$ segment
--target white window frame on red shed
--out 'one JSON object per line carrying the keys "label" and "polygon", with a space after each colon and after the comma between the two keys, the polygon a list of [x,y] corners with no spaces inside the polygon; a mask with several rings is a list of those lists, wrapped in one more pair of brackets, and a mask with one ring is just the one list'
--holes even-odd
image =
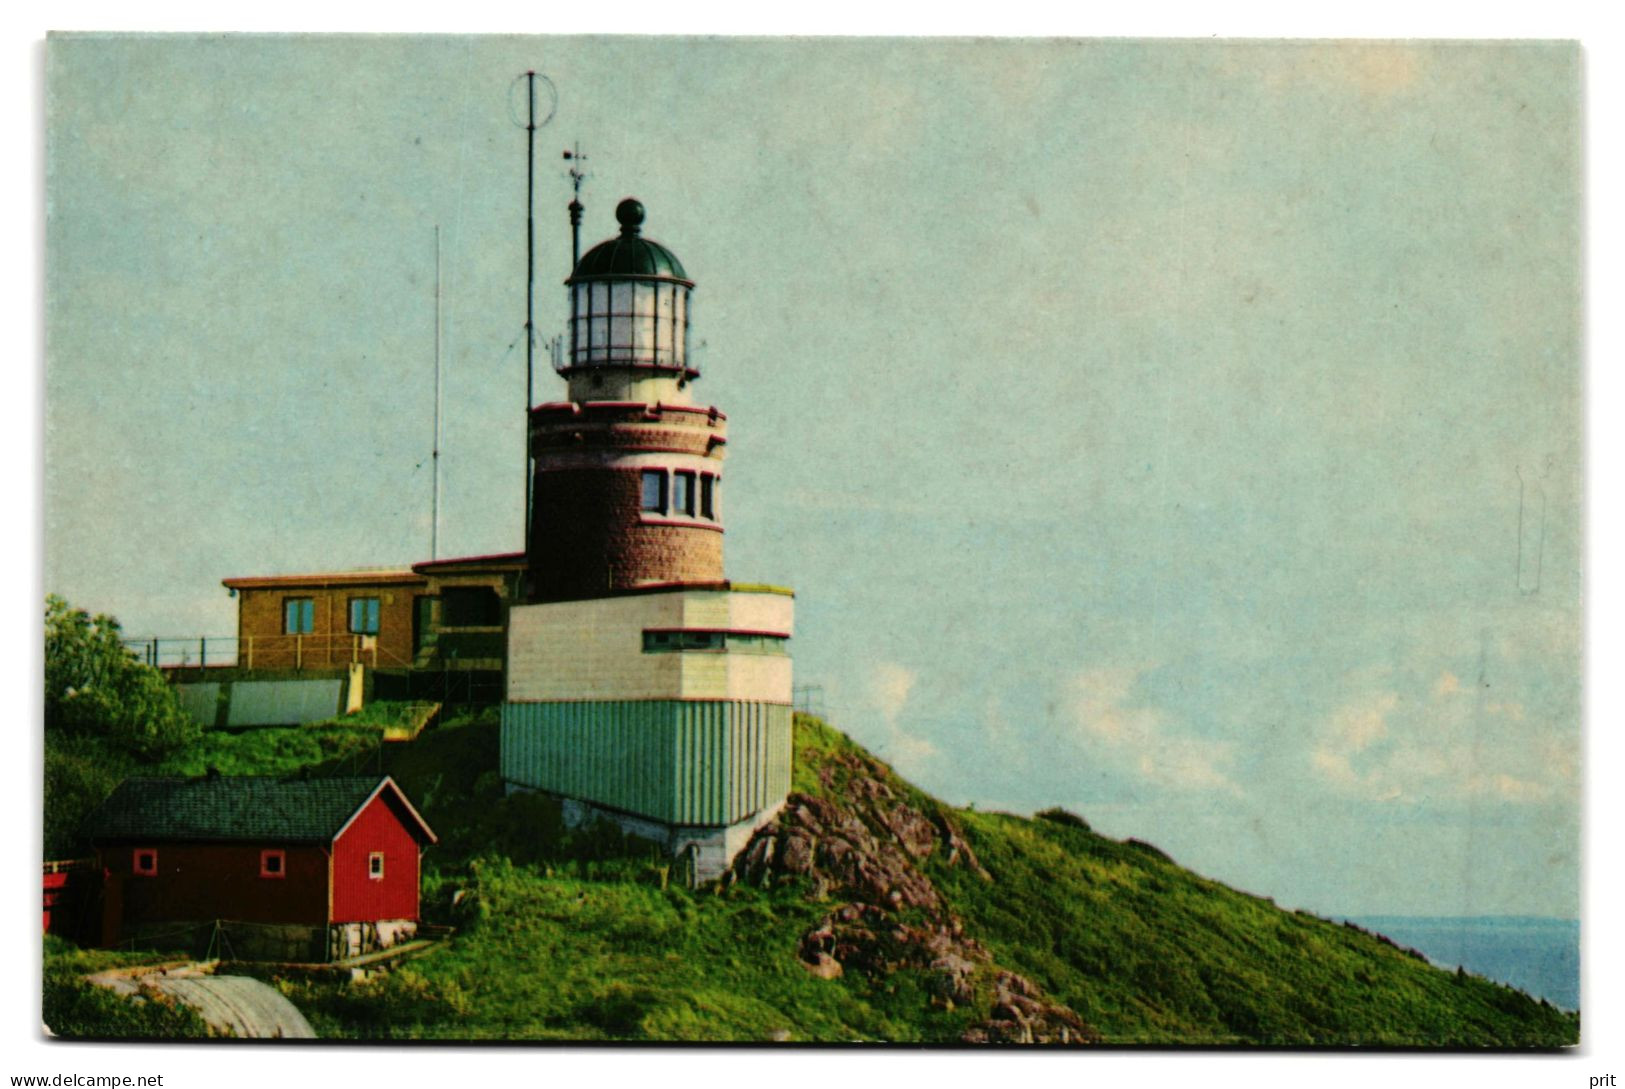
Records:
{"label": "white window frame on red shed", "polygon": [[383,851],[369,852],[368,861],[368,875],[370,880],[383,880],[385,875],[385,856]]}

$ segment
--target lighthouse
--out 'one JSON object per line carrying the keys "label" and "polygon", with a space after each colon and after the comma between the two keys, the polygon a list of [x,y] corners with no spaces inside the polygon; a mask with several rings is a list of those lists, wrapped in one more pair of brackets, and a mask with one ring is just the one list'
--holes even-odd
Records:
{"label": "lighthouse", "polygon": [[569,303],[568,349],[554,366],[566,384],[566,397],[528,410],[532,473],[525,601],[510,610],[500,766],[509,789],[542,791],[562,799],[567,824],[608,820],[688,861],[695,881],[719,876],[753,831],[779,810],[790,786],[793,592],[781,587],[730,582],[724,575],[722,469],[727,443],[727,417],[693,397],[701,373],[690,351],[693,281],[673,251],[643,233],[646,208],[629,198],[615,209],[620,233],[582,254],[565,282]]}

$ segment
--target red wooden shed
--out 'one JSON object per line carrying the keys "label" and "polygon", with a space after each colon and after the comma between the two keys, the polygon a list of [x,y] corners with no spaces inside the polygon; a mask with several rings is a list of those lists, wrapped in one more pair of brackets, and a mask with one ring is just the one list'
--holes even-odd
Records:
{"label": "red wooden shed", "polygon": [[279,778],[210,776],[195,778],[134,778],[125,780],[91,817],[86,826],[103,874],[103,944],[209,944],[229,956],[285,960],[337,959],[389,946],[415,933],[419,915],[420,855],[436,836],[396,783],[389,777]]}

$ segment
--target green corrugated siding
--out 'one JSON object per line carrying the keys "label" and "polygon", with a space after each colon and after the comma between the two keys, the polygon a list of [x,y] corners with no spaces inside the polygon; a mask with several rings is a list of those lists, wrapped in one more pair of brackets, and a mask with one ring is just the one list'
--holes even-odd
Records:
{"label": "green corrugated siding", "polygon": [[502,708],[501,773],[510,782],[623,810],[673,824],[727,825],[778,801],[788,793],[791,779],[791,708],[757,701],[698,701],[654,700],[509,703]]}

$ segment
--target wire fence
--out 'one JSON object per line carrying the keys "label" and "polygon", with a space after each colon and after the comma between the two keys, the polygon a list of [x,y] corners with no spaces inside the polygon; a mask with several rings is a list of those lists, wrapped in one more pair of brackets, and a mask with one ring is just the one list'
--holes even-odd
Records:
{"label": "wire fence", "polygon": [[240,920],[217,919],[194,923],[181,923],[166,929],[144,929],[107,947],[119,951],[183,952],[199,961],[271,960],[290,963],[321,962],[331,959],[331,927],[257,923]]}
{"label": "wire fence", "polygon": [[155,667],[198,667],[238,665],[239,638],[235,636],[204,636],[185,638],[152,636],[144,638],[128,638],[123,640],[123,645],[147,665]]}

